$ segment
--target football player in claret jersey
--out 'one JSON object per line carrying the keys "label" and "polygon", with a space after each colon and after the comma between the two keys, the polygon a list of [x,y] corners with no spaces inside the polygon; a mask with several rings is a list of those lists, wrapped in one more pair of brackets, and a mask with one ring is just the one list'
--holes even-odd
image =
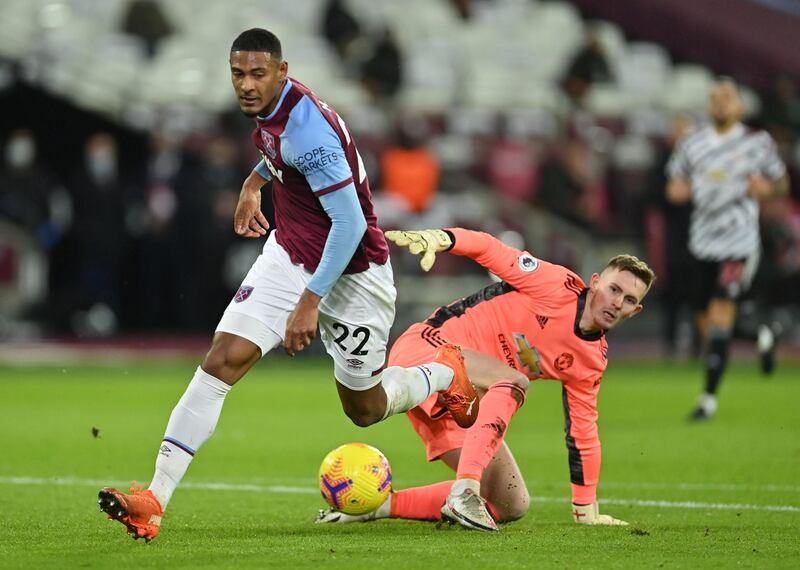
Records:
{"label": "football player in claret jersey", "polygon": [[213,434],[228,390],[263,356],[280,345],[292,356],[310,344],[319,326],[321,339],[334,362],[334,375],[343,410],[354,423],[363,427],[417,406],[434,393],[440,393],[448,410],[462,426],[472,425],[478,412],[477,393],[468,379],[459,347],[453,345],[441,346],[431,358],[408,368],[397,366],[384,368],[388,336],[394,317],[395,291],[387,244],[373,212],[368,180],[354,141],[343,120],[311,90],[288,74],[288,64],[283,58],[279,39],[264,29],[250,29],[237,36],[228,55],[232,82],[241,110],[256,121],[252,139],[263,157],[243,184],[234,218],[234,231],[243,237],[262,238],[269,226],[260,208],[262,186],[271,181],[276,226],[219,322],[210,349],[172,413],[156,457],[155,473],[147,490],[132,489],[131,495],[106,487],[99,492],[99,506],[109,517],[124,524],[133,538],[153,539],[159,531],[162,514],[197,450]]}
{"label": "football player in claret jersey", "polygon": [[545,379],[561,381],[574,519],[578,524],[621,525],[625,522],[599,513],[597,499],[601,454],[597,423],[597,398],[608,357],[605,333],[641,311],[641,302],[655,278],[652,269],[632,255],[615,256],[600,273],[595,273],[587,286],[579,276],[565,267],[547,262],[505,244],[487,234],[458,229],[387,232],[388,239],[421,255],[423,269],[430,269],[436,252],[444,251],[470,257],[503,280],[437,310],[426,321],[412,325],[395,343],[389,355],[390,364],[406,366],[425,361],[444,343],[458,343],[462,348],[469,377],[483,393],[477,421],[467,430],[458,427],[434,395],[407,414],[426,447],[428,460],[440,459],[457,473],[456,480],[394,492],[378,511],[355,517],[331,511],[321,513],[318,522],[349,522],[387,517],[427,520],[448,519],[470,528],[488,531],[498,530],[496,523],[521,518],[528,510],[529,498],[523,477],[504,439],[511,418],[524,401],[530,380]]}

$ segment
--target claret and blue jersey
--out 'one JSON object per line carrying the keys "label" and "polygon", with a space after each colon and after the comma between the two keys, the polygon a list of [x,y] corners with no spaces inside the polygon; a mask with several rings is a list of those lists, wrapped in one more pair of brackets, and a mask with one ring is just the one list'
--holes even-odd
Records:
{"label": "claret and blue jersey", "polygon": [[371,261],[383,265],[388,259],[388,247],[373,210],[367,176],[354,142],[345,124],[335,111],[306,87],[294,79],[287,78],[276,108],[269,116],[257,118],[257,126],[252,135],[255,144],[263,156],[256,169],[261,176],[271,181],[276,223],[276,240],[288,252],[292,262],[301,264],[315,275],[307,288],[323,296],[329,291],[342,273],[355,273],[367,270]]}

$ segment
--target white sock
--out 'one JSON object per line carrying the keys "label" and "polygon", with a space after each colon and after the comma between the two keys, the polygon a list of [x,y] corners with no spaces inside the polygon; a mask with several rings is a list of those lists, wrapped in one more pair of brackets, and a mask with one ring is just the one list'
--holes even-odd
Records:
{"label": "white sock", "polygon": [[775,339],[775,335],[769,326],[763,324],[758,328],[757,343],[758,352],[767,352],[771,350],[774,345]]}
{"label": "white sock", "polygon": [[208,374],[198,367],[185,392],[171,414],[156,461],[156,469],[149,488],[157,498],[161,506],[165,510],[174,491],[187,470],[196,451],[211,437],[217,424],[225,398],[231,386]]}
{"label": "white sock", "polygon": [[433,362],[418,366],[426,375],[431,387],[431,392],[446,391],[450,386],[454,377],[454,371],[449,367],[439,363]]}
{"label": "white sock", "polygon": [[392,501],[393,493],[389,493],[387,499],[375,512],[375,519],[389,518],[391,514],[391,505]]}
{"label": "white sock", "polygon": [[466,478],[458,479],[453,483],[450,493],[452,495],[459,495],[467,489],[471,489],[475,494],[480,494],[480,483],[477,479]]}
{"label": "white sock", "polygon": [[173,493],[189,466],[193,458],[193,454],[188,453],[172,443],[165,440],[160,447],[156,462],[156,469],[149,487],[164,511]]}
{"label": "white sock", "polygon": [[397,366],[388,368],[383,371],[381,377],[381,382],[387,397],[387,407],[383,419],[396,414],[404,412],[422,403],[431,393],[447,389],[452,381],[453,371],[447,366],[437,363],[428,363],[410,368],[405,368]]}
{"label": "white sock", "polygon": [[702,393],[698,400],[698,405],[709,415],[713,415],[716,413],[718,405],[716,396],[712,394],[706,393]]}

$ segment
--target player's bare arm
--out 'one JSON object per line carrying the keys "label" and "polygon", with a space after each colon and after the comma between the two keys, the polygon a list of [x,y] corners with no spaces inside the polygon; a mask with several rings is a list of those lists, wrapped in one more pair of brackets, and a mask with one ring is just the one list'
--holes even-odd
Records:
{"label": "player's bare arm", "polygon": [[669,179],[666,190],[666,195],[669,202],[676,205],[685,204],[691,199],[691,189],[688,182],[685,178],[678,177]]}
{"label": "player's bare arm", "polygon": [[244,237],[257,238],[266,234],[269,224],[261,210],[261,188],[268,181],[253,170],[243,184],[234,216],[234,229],[237,234]]}
{"label": "player's bare arm", "polygon": [[287,354],[293,356],[310,344],[316,334],[319,315],[318,305],[323,298],[306,288],[301,295],[297,305],[288,318],[284,340],[284,347]]}
{"label": "player's bare arm", "polygon": [[748,185],[747,192],[752,197],[761,200],[783,196],[788,193],[789,186],[788,175],[784,175],[776,180],[772,181],[759,172],[748,177]]}

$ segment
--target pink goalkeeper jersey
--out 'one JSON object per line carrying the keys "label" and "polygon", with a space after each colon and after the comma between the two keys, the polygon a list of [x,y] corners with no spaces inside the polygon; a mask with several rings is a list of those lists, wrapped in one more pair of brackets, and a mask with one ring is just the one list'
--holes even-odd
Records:
{"label": "pink goalkeeper jersey", "polygon": [[562,382],[566,437],[574,502],[594,502],[601,461],[601,449],[597,427],[597,398],[603,373],[607,365],[607,343],[603,333],[583,334],[578,327],[588,291],[582,279],[567,268],[535,258],[529,253],[508,246],[488,234],[456,228],[450,230],[456,238],[451,253],[470,257],[503,280],[435,311],[426,321],[434,336],[438,335],[463,347],[493,355],[533,379],[552,379]]}

